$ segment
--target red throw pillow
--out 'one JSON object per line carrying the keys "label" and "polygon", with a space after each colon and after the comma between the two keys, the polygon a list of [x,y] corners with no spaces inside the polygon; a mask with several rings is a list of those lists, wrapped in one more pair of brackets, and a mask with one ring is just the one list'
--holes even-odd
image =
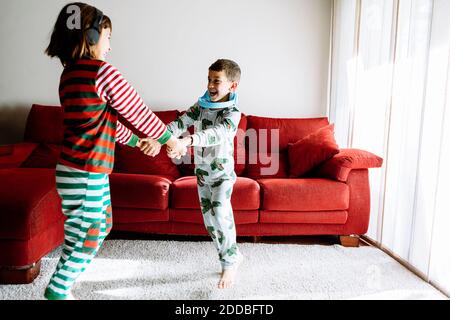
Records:
{"label": "red throw pillow", "polygon": [[334,137],[334,123],[327,126],[322,128],[321,128],[296,142],[288,145],[288,152],[290,169],[289,170],[289,175],[291,178],[303,176],[321,163],[331,158],[340,151]]}

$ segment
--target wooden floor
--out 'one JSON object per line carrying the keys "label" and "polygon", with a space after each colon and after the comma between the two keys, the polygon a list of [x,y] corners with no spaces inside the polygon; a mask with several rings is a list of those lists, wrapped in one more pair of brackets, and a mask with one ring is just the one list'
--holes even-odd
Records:
{"label": "wooden floor", "polygon": [[[285,244],[330,245],[340,244],[338,236],[326,235],[319,236],[274,236],[252,237],[237,237],[237,243],[257,243],[280,244]],[[141,240],[160,240],[183,241],[211,241],[210,236],[195,236],[173,235],[163,235],[116,231],[112,231],[106,239]],[[361,239],[360,240],[360,246],[366,246],[371,245]]]}

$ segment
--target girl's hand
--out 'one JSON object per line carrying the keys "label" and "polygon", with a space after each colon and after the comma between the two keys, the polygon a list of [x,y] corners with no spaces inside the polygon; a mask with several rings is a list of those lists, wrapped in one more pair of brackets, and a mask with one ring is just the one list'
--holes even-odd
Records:
{"label": "girl's hand", "polygon": [[150,138],[143,138],[139,140],[137,145],[144,154],[154,157],[154,156],[158,155],[161,149],[161,144],[157,141]]}

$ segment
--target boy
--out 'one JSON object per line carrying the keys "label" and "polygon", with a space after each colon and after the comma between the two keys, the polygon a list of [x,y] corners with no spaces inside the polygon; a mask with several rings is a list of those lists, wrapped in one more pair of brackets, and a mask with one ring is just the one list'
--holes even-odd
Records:
{"label": "boy", "polygon": [[[238,265],[242,262],[243,258],[237,247],[236,238],[236,232],[231,201],[231,195],[236,178],[234,170],[234,140],[241,117],[241,113],[237,107],[237,96],[236,91],[240,78],[241,71],[238,65],[233,61],[225,59],[219,59],[209,67],[207,92],[179,118],[167,125],[168,130],[177,138],[191,126],[194,126],[194,134],[181,139],[182,144],[187,147],[194,146],[195,173],[197,177],[198,193],[205,226],[217,249],[222,268],[221,276],[217,288],[226,288],[231,287],[234,281]],[[144,153],[154,156],[159,152],[161,146],[158,142],[149,139],[141,145],[141,149]],[[179,151],[174,151],[167,147],[168,157],[180,157]]]}

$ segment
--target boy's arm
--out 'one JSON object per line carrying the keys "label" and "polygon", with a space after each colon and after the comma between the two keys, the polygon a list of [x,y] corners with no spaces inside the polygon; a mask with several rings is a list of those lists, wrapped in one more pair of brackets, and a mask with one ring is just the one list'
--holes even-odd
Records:
{"label": "boy's arm", "polygon": [[[99,69],[96,79],[96,87],[98,95],[105,101],[107,101],[111,107],[115,109],[135,127],[149,137],[154,139],[163,144],[173,140],[172,135],[165,125],[150,109],[143,101],[134,88],[128,83],[117,69],[105,61]],[[137,136],[133,135],[130,131],[121,124],[118,124],[116,138],[119,142],[133,146],[137,144]]]}
{"label": "boy's arm", "polygon": [[[188,109],[184,114],[168,124],[166,129],[171,133],[173,137],[178,137],[188,130],[189,127],[193,125],[195,121],[199,118],[200,114],[199,105],[195,104]],[[141,145],[139,146],[144,153],[151,156],[155,156],[159,153],[161,146],[159,142],[153,139],[148,138],[140,140]]]}
{"label": "boy's arm", "polygon": [[186,132],[190,126],[192,126],[197,119],[198,121],[200,114],[200,110],[199,105],[195,104],[192,106],[181,116],[167,125],[167,129],[171,132],[173,136],[178,137],[182,135],[182,133]]}
{"label": "boy's arm", "polygon": [[192,146],[205,147],[213,146],[221,144],[227,139],[233,139],[236,134],[237,130],[241,117],[241,112],[237,108],[233,107],[225,111],[223,115],[223,119],[220,124],[210,128],[197,132],[192,135]]}

